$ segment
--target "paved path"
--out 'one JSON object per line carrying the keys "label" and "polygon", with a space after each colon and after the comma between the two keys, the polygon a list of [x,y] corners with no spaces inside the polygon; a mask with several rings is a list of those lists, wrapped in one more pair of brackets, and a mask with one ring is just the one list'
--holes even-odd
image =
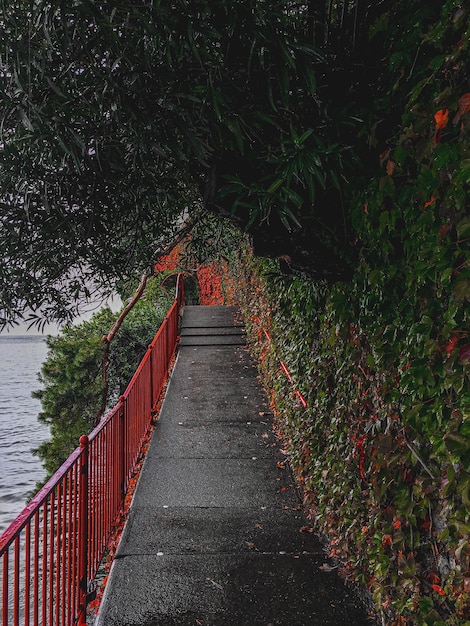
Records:
{"label": "paved path", "polygon": [[335,572],[324,567],[326,560],[320,544],[311,533],[299,531],[306,523],[290,474],[271,429],[271,416],[257,378],[257,373],[245,345],[244,332],[233,307],[185,307],[179,354],[163,406],[142,471],[129,516],[106,589],[96,626],[275,626],[364,626],[369,623],[365,612]]}

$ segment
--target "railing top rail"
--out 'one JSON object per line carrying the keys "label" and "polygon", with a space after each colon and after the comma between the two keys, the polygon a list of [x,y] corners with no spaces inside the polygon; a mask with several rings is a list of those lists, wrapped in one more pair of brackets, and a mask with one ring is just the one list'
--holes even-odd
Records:
{"label": "railing top rail", "polygon": [[129,395],[131,390],[134,385],[136,380],[139,376],[139,375],[145,364],[148,361],[151,349],[150,346],[146,352],[135,372],[131,380],[122,395],[122,398],[126,399]]}
{"label": "railing top rail", "polygon": [[177,298],[181,289],[181,285],[185,275],[188,276],[193,276],[191,272],[184,272],[178,271],[180,272],[172,272],[166,275],[162,281],[161,285],[163,286],[164,283],[170,278],[174,276],[178,277],[177,278],[176,280],[175,291],[175,299]]}
{"label": "railing top rail", "polygon": [[[151,349],[157,342],[161,333],[163,332],[163,323],[158,330],[149,347],[132,378],[124,392],[122,397],[127,399],[135,382],[135,381],[149,356]],[[174,309],[178,306],[178,302],[182,289],[183,274],[179,272],[175,275],[177,276],[174,300],[164,319],[165,320],[169,318],[173,313]],[[171,274],[166,277],[167,279]]]}
{"label": "railing top rail", "polygon": [[[118,411],[122,404],[122,398],[120,398],[116,404],[108,413],[104,419],[93,429],[89,435],[90,442],[94,440],[99,433],[112,418],[114,414]],[[128,396],[135,379],[148,357],[151,348],[156,342],[163,328],[163,323],[158,330],[149,347],[136,370],[132,378],[122,396],[124,399]],[[176,305],[181,291],[183,278],[185,278],[181,272],[177,274],[177,279],[175,289],[175,295],[174,300],[170,308],[165,317],[165,319],[169,316]]]}

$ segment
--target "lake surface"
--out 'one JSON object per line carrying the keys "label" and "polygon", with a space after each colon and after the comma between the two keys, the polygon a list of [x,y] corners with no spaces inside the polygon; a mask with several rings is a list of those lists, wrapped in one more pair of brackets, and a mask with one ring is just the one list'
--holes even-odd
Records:
{"label": "lake surface", "polygon": [[25,506],[27,497],[35,488],[37,482],[44,479],[46,473],[39,458],[32,454],[32,449],[49,438],[49,427],[38,422],[37,416],[41,409],[40,401],[32,398],[31,393],[41,387],[37,376],[47,355],[47,347],[44,335],[0,335],[0,534],[4,531]]}

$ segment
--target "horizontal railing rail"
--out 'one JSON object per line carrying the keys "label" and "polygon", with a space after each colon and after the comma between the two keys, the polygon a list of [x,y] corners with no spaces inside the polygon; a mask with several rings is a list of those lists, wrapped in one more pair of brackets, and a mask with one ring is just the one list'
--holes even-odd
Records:
{"label": "horizontal railing rail", "polygon": [[113,527],[123,508],[126,491],[131,479],[177,344],[180,309],[184,301],[184,285],[182,277],[178,275],[175,299],[162,324],[124,393],[116,405],[89,435],[81,436],[80,445],[29,503],[0,537],[0,626],[60,626],[85,625],[89,592],[105,552]]}

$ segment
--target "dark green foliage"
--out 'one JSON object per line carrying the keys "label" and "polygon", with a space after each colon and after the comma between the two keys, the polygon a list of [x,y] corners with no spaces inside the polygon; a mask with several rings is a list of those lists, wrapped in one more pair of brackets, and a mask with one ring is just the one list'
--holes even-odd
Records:
{"label": "dark green foliage", "polygon": [[290,268],[333,281],[350,275],[356,256],[351,244],[350,196],[355,182],[368,180],[372,161],[370,147],[394,134],[404,98],[422,77],[423,61],[433,47],[421,37],[439,16],[440,6],[419,0],[370,2],[200,1],[123,2],[75,0],[26,2],[14,0],[1,4],[0,25],[1,150],[0,155],[0,241],[5,260],[0,269],[0,322],[7,323],[33,309],[32,322],[47,318],[67,319],[94,288],[111,289],[116,282],[150,266],[156,251],[172,238],[184,212],[191,218],[209,211],[251,231],[256,252],[271,256],[289,255]]}
{"label": "dark green foliage", "polygon": [[42,367],[39,379],[44,387],[41,391],[34,392],[34,396],[41,400],[42,410],[37,418],[50,426],[51,433],[51,441],[46,442],[39,447],[38,452],[44,463],[46,470],[51,474],[65,461],[73,449],[77,447],[80,436],[89,432],[95,418],[101,399],[102,388],[101,373],[101,362],[102,350],[101,337],[113,322],[114,316],[108,308],[93,317],[92,321],[83,323],[77,326],[68,326],[56,337],[48,337],[47,342],[49,350],[48,356]]}
{"label": "dark green foliage", "polygon": [[124,391],[133,375],[140,361],[161,324],[173,301],[174,291],[169,292],[160,288],[160,280],[156,279],[149,282],[142,300],[138,302],[132,311],[128,314],[111,345],[109,370],[110,384],[108,402],[109,406],[113,405]]}
{"label": "dark green foliage", "polygon": [[194,268],[199,264],[210,264],[214,262],[226,261],[234,255],[239,249],[243,238],[240,232],[232,223],[225,219],[217,218],[212,215],[206,215],[195,227],[192,231],[191,235],[184,248],[184,252],[181,264],[187,268]]}
{"label": "dark green foliage", "polygon": [[[47,338],[49,350],[48,357],[43,365],[39,379],[44,388],[34,394],[42,402],[42,411],[37,418],[50,426],[51,440],[39,446],[38,452],[48,473],[52,474],[68,457],[77,446],[80,436],[91,431],[102,401],[102,366],[103,346],[101,337],[109,331],[117,316],[108,309],[103,309],[90,320],[75,326],[66,326],[58,336]],[[111,345],[108,374],[109,378],[108,409],[114,404],[125,389],[167,312],[172,297],[155,285],[150,287],[144,299],[140,301],[128,315]]]}

